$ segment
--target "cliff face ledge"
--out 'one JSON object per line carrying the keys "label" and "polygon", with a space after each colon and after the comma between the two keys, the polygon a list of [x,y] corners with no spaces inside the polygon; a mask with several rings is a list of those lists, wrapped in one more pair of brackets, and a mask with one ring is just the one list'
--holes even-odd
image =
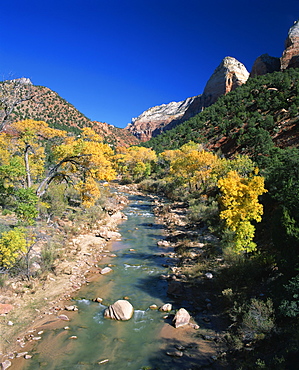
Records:
{"label": "cliff face ledge", "polygon": [[171,102],[168,104],[164,104],[150,108],[137,117],[132,119],[131,123],[126,127],[132,134],[142,141],[146,141],[150,139],[155,132],[155,136],[162,132],[164,127],[174,121],[180,121],[186,111],[195,99],[197,97],[191,97],[183,101],[177,102]]}
{"label": "cliff face ledge", "polygon": [[211,77],[208,81],[202,95],[195,96],[179,102],[172,102],[168,104],[164,104],[150,108],[137,117],[132,119],[131,123],[125,128],[142,141],[146,141],[164,131],[172,128],[200,112],[206,107],[214,103],[220,96],[229,92],[247,81],[249,74],[245,66],[234,58],[230,57],[226,57],[216,69]]}
{"label": "cliff face ledge", "polygon": [[141,122],[148,122],[148,120],[156,121],[163,120],[168,116],[171,117],[179,117],[183,115],[186,110],[194,100],[195,98],[194,96],[183,101],[177,102],[171,102],[168,104],[164,104],[150,108],[137,117],[132,119],[132,123],[133,125],[136,121]]}

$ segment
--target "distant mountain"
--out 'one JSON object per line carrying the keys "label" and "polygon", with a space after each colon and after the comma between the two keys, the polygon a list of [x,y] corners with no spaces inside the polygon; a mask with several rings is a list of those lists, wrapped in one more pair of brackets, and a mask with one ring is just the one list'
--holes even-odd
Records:
{"label": "distant mountain", "polygon": [[22,90],[20,94],[24,94],[29,91],[33,98],[23,102],[16,106],[10,116],[9,122],[27,119],[42,120],[48,123],[50,127],[61,129],[71,132],[80,133],[80,130],[84,127],[91,127],[97,131],[103,137],[105,141],[114,146],[122,146],[137,145],[140,141],[127,130],[115,127],[104,122],[92,121],[79,111],[75,107],[49,88],[41,86],[36,86],[31,83],[30,79],[23,78],[18,80],[22,86]]}
{"label": "distant mountain", "polygon": [[137,117],[132,119],[132,122],[125,128],[130,132],[136,137],[142,141],[146,141],[153,137],[157,136],[166,129],[169,129],[182,122],[183,116],[184,118],[186,112],[193,102],[200,98],[200,96],[196,97],[192,97],[180,102],[172,102],[168,104],[164,104],[150,108]]}
{"label": "distant mountain", "polygon": [[[246,82],[248,78],[284,70],[291,68],[299,68],[299,19],[290,29],[285,44],[285,49],[281,57],[274,57],[264,54],[258,57],[254,63],[250,75],[243,64],[231,57],[224,58],[207,83],[203,93],[193,98],[188,98],[182,102],[178,103],[174,102],[151,108],[144,112],[138,118],[133,118],[131,123],[126,128],[142,141],[146,141],[168,130],[173,128],[201,112],[205,108],[215,103],[220,96],[225,95]],[[178,108],[177,112],[174,107]]]}
{"label": "distant mountain", "polygon": [[202,143],[207,149],[217,151],[230,157],[240,154],[248,154],[257,160],[267,155],[274,146],[282,148],[291,147],[299,147],[299,68],[290,68],[285,70],[271,73],[253,78],[248,79],[247,83],[243,85],[226,95],[220,97],[214,104],[195,116],[172,129],[144,143],[145,147],[150,147],[159,152],[169,149],[176,149],[189,141]]}
{"label": "distant mountain", "polygon": [[204,90],[203,94],[178,102],[173,102],[154,107],[147,110],[137,117],[132,119],[132,122],[125,128],[142,141],[146,141],[153,137],[155,137],[165,131],[171,129],[181,123],[200,112],[205,108],[214,103],[220,96],[233,90],[247,81],[249,74],[245,66],[234,58],[230,57],[226,57],[216,69],[211,77],[208,81]]}

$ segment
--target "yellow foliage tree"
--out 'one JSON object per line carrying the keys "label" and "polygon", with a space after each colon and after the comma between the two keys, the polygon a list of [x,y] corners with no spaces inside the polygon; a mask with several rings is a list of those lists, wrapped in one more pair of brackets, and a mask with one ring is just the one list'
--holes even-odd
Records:
{"label": "yellow foliage tree", "polygon": [[189,142],[177,150],[168,150],[160,154],[161,158],[169,163],[169,170],[168,181],[175,181],[188,187],[189,191],[198,190],[205,191],[207,187],[213,183],[215,184],[215,177],[217,168],[220,166],[221,161],[218,156],[210,152],[204,150],[200,144]]}
{"label": "yellow foliage tree", "polygon": [[108,145],[103,143],[101,137],[89,128],[84,128],[81,136],[78,138],[69,137],[61,144],[53,148],[53,154],[58,163],[50,170],[48,175],[40,185],[37,192],[41,196],[53,179],[65,180],[74,184],[76,189],[80,192],[83,205],[90,208],[100,196],[99,181],[111,181],[116,177],[116,173],[112,165],[113,150]]}
{"label": "yellow foliage tree", "polygon": [[2,133],[1,136],[8,139],[7,144],[7,149],[9,153],[14,153],[14,157],[16,153],[21,153],[24,161],[24,165],[26,173],[26,187],[32,187],[32,181],[37,179],[44,174],[45,166],[44,167],[45,157],[45,151],[44,147],[46,140],[56,137],[64,138],[67,134],[63,131],[51,128],[43,121],[36,121],[29,119],[16,122],[11,125],[11,134],[9,135]]}
{"label": "yellow foliage tree", "polygon": [[151,174],[151,170],[152,164],[157,161],[157,157],[156,152],[149,148],[134,146],[127,148],[124,147],[118,148],[118,152],[115,156],[114,159],[116,167],[120,173],[124,175],[131,176],[136,180],[149,176]]}
{"label": "yellow foliage tree", "polygon": [[234,232],[234,249],[236,253],[245,252],[250,252],[256,250],[256,245],[253,241],[255,228],[250,221],[260,222],[263,211],[263,206],[259,202],[258,197],[267,191],[264,187],[264,178],[260,176],[257,176],[258,170],[256,169],[254,175],[242,178],[236,171],[229,171],[227,176],[218,180],[218,186],[222,194],[219,200],[222,210],[220,213],[220,218],[225,220],[227,228]]}
{"label": "yellow foliage tree", "polygon": [[16,228],[7,232],[3,232],[0,238],[0,266],[3,267],[8,268],[14,265],[18,257],[23,253],[27,252],[27,247],[26,234],[24,229],[20,228]]}
{"label": "yellow foliage tree", "polygon": [[0,132],[0,193],[2,204],[8,200],[8,204],[14,204],[14,210],[20,221],[33,224],[37,213],[37,198],[35,194],[36,183],[40,181],[45,174],[45,145],[49,143],[48,139],[60,138],[61,141],[67,135],[63,131],[50,128],[44,121],[25,120],[11,124],[8,132]]}
{"label": "yellow foliage tree", "polygon": [[[110,147],[102,142],[102,138],[91,128],[84,128],[81,135],[76,138],[67,135],[65,131],[51,128],[44,121],[24,120],[12,124],[9,134],[2,132],[0,136],[0,187],[5,188],[16,188],[21,187],[34,188],[38,197],[43,195],[52,181],[69,181],[79,190],[84,205],[91,206],[99,196],[99,181],[109,181],[115,178],[116,173],[112,166],[111,160],[114,153]],[[51,148],[52,160],[56,163],[47,171],[45,147],[50,144],[51,139]]]}

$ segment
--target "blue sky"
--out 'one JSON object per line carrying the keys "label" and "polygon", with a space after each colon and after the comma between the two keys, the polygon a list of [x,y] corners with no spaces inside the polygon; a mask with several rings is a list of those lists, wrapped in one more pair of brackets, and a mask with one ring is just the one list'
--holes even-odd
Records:
{"label": "blue sky", "polygon": [[35,85],[44,85],[55,91],[91,119],[109,123],[122,128],[134,118],[150,107],[173,101],[180,101],[188,97],[201,94],[208,79],[224,57],[229,56],[235,57],[250,70],[255,59],[264,52],[272,56],[281,57],[289,28],[299,17],[299,1],[263,0],[239,1],[205,0],[50,0],[1,0],[0,15],[0,71],[1,79],[24,77],[29,77]]}

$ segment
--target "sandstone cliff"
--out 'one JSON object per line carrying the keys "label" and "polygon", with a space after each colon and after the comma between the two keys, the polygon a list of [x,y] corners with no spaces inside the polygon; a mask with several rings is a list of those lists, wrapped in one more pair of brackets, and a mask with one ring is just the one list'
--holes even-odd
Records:
{"label": "sandstone cliff", "polygon": [[216,69],[206,84],[203,94],[198,96],[192,97],[180,102],[173,102],[154,107],[147,110],[137,117],[132,119],[132,122],[125,128],[142,141],[146,141],[164,131],[172,128],[200,112],[206,107],[212,104],[222,95],[226,94],[247,81],[249,74],[245,66],[234,58],[230,57],[226,57]]}
{"label": "sandstone cliff", "polygon": [[281,69],[283,70],[287,68],[298,68],[299,66],[299,21],[298,19],[290,29],[288,33],[288,36],[285,42],[285,49],[281,58]]}
{"label": "sandstone cliff", "polygon": [[180,123],[182,118],[187,110],[197,97],[191,97],[183,101],[177,102],[172,102],[168,104],[164,104],[150,108],[137,117],[133,118],[131,122],[126,128],[129,131],[135,136],[142,141],[148,141],[152,136],[156,136],[162,132],[164,128],[175,122]]}
{"label": "sandstone cliff", "polygon": [[[206,85],[203,94],[192,98],[189,98],[182,102],[165,104],[150,109],[142,113],[139,117],[132,119],[132,122],[126,128],[137,137],[143,141],[146,141],[164,131],[172,128],[202,111],[206,107],[212,104],[222,95],[226,94],[247,81],[249,74],[243,64],[231,57],[226,57],[216,69]],[[289,68],[299,68],[299,20],[297,20],[288,32],[288,36],[285,42],[285,49],[281,58],[269,56],[268,54],[264,54],[258,57],[254,63],[249,77],[253,77],[282,70]]]}
{"label": "sandstone cliff", "polygon": [[230,57],[226,57],[216,69],[213,74],[208,81],[205,87],[203,95],[204,97],[204,107],[208,106],[214,103],[219,97],[219,96],[224,95],[233,90],[237,87],[245,83],[249,77],[249,73],[244,65],[238,61],[234,58]]}
{"label": "sandstone cliff", "polygon": [[262,75],[276,71],[284,70],[288,68],[299,68],[299,21],[298,19],[290,29],[289,28],[288,36],[285,42],[285,49],[282,54],[281,58],[272,57],[267,54],[264,54],[258,57],[255,61],[251,72],[250,77],[254,77],[260,75]]}
{"label": "sandstone cliff", "polygon": [[281,58],[269,56],[268,54],[263,54],[256,59],[253,65],[250,75],[250,77],[255,77],[257,76],[275,72],[275,71],[279,71],[281,66],[280,59]]}

